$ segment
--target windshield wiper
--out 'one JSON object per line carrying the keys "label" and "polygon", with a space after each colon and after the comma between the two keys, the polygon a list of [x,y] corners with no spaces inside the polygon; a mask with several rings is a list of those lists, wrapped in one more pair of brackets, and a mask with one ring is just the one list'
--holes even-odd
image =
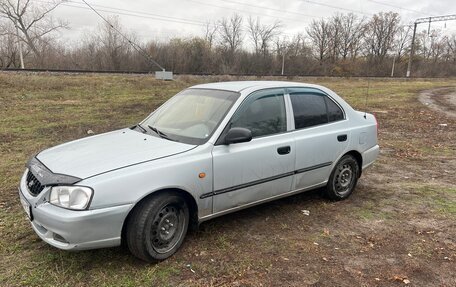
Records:
{"label": "windshield wiper", "polygon": [[148,132],[147,131],[144,127],[140,126],[142,125],[138,123],[135,127],[136,129],[136,127],[140,128],[143,132],[144,133]]}
{"label": "windshield wiper", "polygon": [[150,125],[148,125],[149,128],[162,138],[169,140],[178,142],[178,140],[172,139],[166,134],[159,130],[157,128]]}
{"label": "windshield wiper", "polygon": [[166,134],[165,134],[157,129],[157,128],[150,125],[148,125],[149,128],[161,137],[163,136],[166,137]]}

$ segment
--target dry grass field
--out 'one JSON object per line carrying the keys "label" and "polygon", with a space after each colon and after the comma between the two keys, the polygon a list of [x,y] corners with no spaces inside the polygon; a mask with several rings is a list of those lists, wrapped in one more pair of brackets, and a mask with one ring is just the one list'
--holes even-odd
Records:
{"label": "dry grass field", "polygon": [[[331,202],[319,196],[318,190],[312,191],[231,214],[202,224],[199,230],[190,233],[179,252],[171,258],[158,264],[146,264],[135,259],[122,247],[80,252],[64,252],[47,245],[35,235],[19,203],[17,187],[27,159],[36,152],[56,144],[86,136],[88,130],[100,133],[136,124],[168,98],[183,88],[202,82],[236,79],[225,77],[200,77],[182,76],[171,82],[156,81],[151,76],[117,75],[0,74],[0,286],[339,286],[404,286],[409,282],[408,286],[456,286],[456,118],[438,109],[455,110],[451,103],[456,95],[456,79],[409,80],[371,79],[368,104],[365,108],[366,79],[324,78],[295,78],[291,80],[322,84],[334,90],[356,108],[374,113],[378,119],[381,154],[375,165],[364,173],[354,194],[346,201]],[[443,87],[449,88],[434,91],[432,109],[418,100],[421,91]],[[305,215],[301,210],[308,210],[310,215]]]}

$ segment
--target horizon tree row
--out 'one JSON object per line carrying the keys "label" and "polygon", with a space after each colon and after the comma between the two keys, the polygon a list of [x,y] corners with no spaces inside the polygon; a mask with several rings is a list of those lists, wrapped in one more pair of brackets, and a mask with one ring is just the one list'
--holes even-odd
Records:
{"label": "horizon tree row", "polygon": [[[353,13],[337,14],[325,19],[314,20],[297,35],[286,35],[284,25],[278,21],[271,24],[264,24],[260,18],[245,18],[237,14],[206,24],[202,30],[202,37],[173,38],[168,41],[152,41],[144,42],[133,32],[125,30],[118,17],[109,17],[109,22],[132,42],[136,43],[163,67],[176,73],[199,74],[232,74],[277,75],[283,73],[289,75],[381,76],[405,76],[411,46],[412,26],[402,24],[399,14],[392,12],[381,12],[369,18],[360,17]],[[22,48],[25,66],[29,68],[150,71],[157,70],[139,49],[135,49],[127,40],[105,23],[100,25],[92,32],[85,34],[75,47],[59,40],[55,32],[64,29],[71,33],[68,23],[51,17],[51,12],[64,1],[60,0],[37,3],[33,1],[18,2],[11,0],[0,0],[0,69],[20,67],[19,44]],[[416,36],[413,76],[456,76],[456,35],[447,36],[439,29],[428,31],[419,31]]]}

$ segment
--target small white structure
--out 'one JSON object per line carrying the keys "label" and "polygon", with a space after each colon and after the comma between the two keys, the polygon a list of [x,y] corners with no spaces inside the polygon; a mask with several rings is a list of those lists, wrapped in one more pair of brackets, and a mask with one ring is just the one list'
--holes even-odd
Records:
{"label": "small white structure", "polygon": [[164,71],[156,71],[155,73],[155,77],[156,79],[167,80],[173,80],[173,73],[172,71],[168,71],[162,70]]}

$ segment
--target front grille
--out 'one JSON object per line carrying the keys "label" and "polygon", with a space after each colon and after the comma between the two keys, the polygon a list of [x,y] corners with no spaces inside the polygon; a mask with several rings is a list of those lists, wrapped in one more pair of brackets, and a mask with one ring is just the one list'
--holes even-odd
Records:
{"label": "front grille", "polygon": [[41,185],[40,181],[35,177],[31,171],[28,171],[27,177],[26,179],[26,183],[30,193],[35,196],[39,194],[44,188],[46,186]]}

